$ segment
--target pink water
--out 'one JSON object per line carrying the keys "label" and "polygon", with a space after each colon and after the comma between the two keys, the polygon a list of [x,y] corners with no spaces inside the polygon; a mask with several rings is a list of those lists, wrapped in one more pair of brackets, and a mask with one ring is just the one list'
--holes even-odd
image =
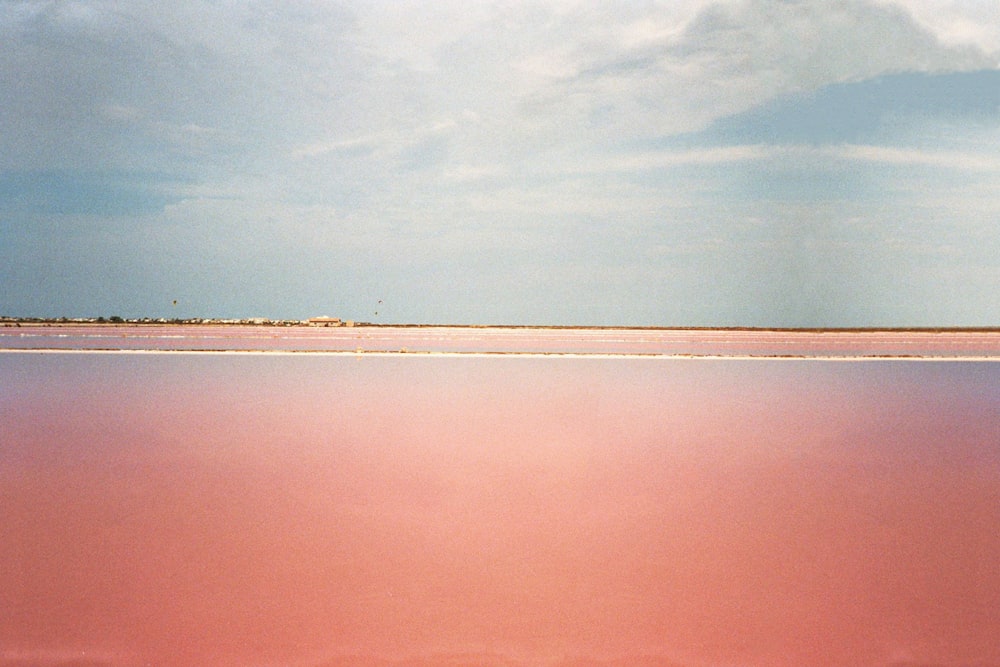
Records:
{"label": "pink water", "polygon": [[631,359],[255,356],[26,353],[0,356],[0,665],[240,665],[351,666],[509,665],[565,667],[666,666],[1000,665],[1000,363],[876,361],[854,362]]}
{"label": "pink water", "polygon": [[65,324],[0,327],[0,349],[165,350],[245,350],[335,352],[414,352],[584,354],[643,355],[863,357],[896,356],[913,357],[962,358],[976,357],[1000,359],[1000,330],[898,331],[814,331],[711,329],[662,329],[375,326],[339,327],[207,325]]}

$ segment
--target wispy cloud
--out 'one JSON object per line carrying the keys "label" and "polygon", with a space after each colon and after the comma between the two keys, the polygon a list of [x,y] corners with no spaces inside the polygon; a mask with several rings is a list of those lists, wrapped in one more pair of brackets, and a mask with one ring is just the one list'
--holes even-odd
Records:
{"label": "wispy cloud", "polygon": [[840,146],[817,149],[819,153],[838,159],[894,165],[922,166],[953,170],[993,172],[1000,172],[1000,155],[993,153],[976,153],[942,150],[944,151],[899,148],[883,146],[861,145],[844,145]]}

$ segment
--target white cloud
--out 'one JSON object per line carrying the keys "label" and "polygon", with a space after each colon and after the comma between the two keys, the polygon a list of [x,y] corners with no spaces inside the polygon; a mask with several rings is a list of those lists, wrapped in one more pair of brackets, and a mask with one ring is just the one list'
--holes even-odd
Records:
{"label": "white cloud", "polygon": [[973,46],[996,57],[1000,52],[1000,5],[993,0],[879,0],[884,3],[901,6],[911,13],[919,24],[932,33],[946,45],[961,47]]}
{"label": "white cloud", "polygon": [[881,146],[859,145],[846,145],[842,146],[819,149],[820,152],[834,158],[847,160],[895,165],[923,166],[966,171],[1000,171],[1000,155],[942,150],[910,149]]}
{"label": "white cloud", "polygon": [[[585,147],[696,130],[718,116],[741,111],[779,94],[906,69],[941,70],[983,66],[984,54],[942,44],[895,6],[852,0],[832,4],[823,0],[744,0],[632,3],[568,1],[441,3],[211,3],[197,0],[163,3],[77,2],[55,4],[7,3],[0,11],[0,27],[13,103],[0,110],[0,148],[6,161],[53,165],[66,160],[138,163],[183,156],[211,162],[214,140],[221,160],[229,161],[237,144],[245,164],[355,149],[367,141],[396,143],[441,121],[461,123],[450,145],[452,158],[470,164],[484,159],[516,160],[557,147]],[[955,21],[976,17],[950,8]],[[480,122],[471,124],[462,114],[475,114]],[[121,122],[137,123],[123,133]],[[195,146],[188,154],[176,147]]]}
{"label": "white cloud", "polygon": [[[518,35],[503,33],[502,40],[517,75],[486,69],[486,79],[499,83],[499,89],[484,88],[481,81],[470,84],[480,101],[489,101],[511,121],[508,137],[544,149],[551,145],[614,143],[644,136],[659,136],[697,131],[716,118],[743,111],[781,95],[812,90],[834,83],[861,80],[889,72],[962,70],[993,66],[992,57],[976,49],[974,44],[944,44],[899,7],[858,0],[833,3],[822,0],[734,0],[714,3],[692,3],[679,10],[659,5],[632,5],[617,13],[601,4],[577,13],[531,15],[531,24],[518,24]],[[505,56],[487,49],[493,38],[476,35],[475,55],[487,64]],[[447,70],[458,82],[467,76],[458,70]],[[537,25],[545,26],[546,36],[537,35]],[[511,22],[493,21],[492,26],[509,26]]]}
{"label": "white cloud", "polygon": [[349,139],[314,142],[293,148],[290,154],[292,158],[298,159],[303,158],[310,158],[335,153],[353,152],[360,150],[365,151],[370,150],[380,142],[380,135],[368,135]]}
{"label": "white cloud", "polygon": [[697,79],[682,81],[692,102],[708,113],[722,115],[743,110],[778,95],[815,89],[833,83],[861,80],[889,72],[962,70],[989,66],[992,62],[983,54],[967,48],[957,49],[944,46],[900,9],[859,0],[831,3],[824,0],[789,0],[781,3],[768,0],[749,0],[714,4],[696,18],[667,50],[670,58],[701,65],[692,73]]}
{"label": "white cloud", "polygon": [[683,169],[687,167],[730,165],[742,169],[741,163],[768,161],[787,165],[798,164],[804,169],[830,166],[832,161],[843,163],[863,163],[879,165],[929,167],[960,171],[985,172],[1000,172],[1000,156],[990,153],[953,150],[940,150],[849,144],[818,147],[807,146],[754,144],[682,150],[643,151],[616,157],[592,157],[569,163],[558,163],[539,168],[537,173],[560,174],[565,176],[630,174],[667,169]]}

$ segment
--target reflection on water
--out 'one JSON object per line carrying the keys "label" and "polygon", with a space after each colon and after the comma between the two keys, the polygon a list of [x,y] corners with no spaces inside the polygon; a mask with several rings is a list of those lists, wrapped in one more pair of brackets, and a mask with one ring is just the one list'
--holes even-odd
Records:
{"label": "reflection on water", "polygon": [[1000,363],[481,358],[0,354],[0,665],[299,665],[308,667],[426,665],[618,666],[1000,664]]}

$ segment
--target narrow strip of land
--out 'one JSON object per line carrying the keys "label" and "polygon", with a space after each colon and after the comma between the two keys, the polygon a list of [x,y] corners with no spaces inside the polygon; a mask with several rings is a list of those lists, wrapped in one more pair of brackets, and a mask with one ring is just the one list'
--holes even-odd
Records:
{"label": "narrow strip of land", "polygon": [[387,326],[326,327],[228,324],[32,323],[24,326],[0,326],[0,351],[44,351],[274,352],[495,355],[503,354],[601,356],[724,358],[873,358],[1000,359],[1000,329],[943,329],[937,330],[869,329],[709,329]]}

